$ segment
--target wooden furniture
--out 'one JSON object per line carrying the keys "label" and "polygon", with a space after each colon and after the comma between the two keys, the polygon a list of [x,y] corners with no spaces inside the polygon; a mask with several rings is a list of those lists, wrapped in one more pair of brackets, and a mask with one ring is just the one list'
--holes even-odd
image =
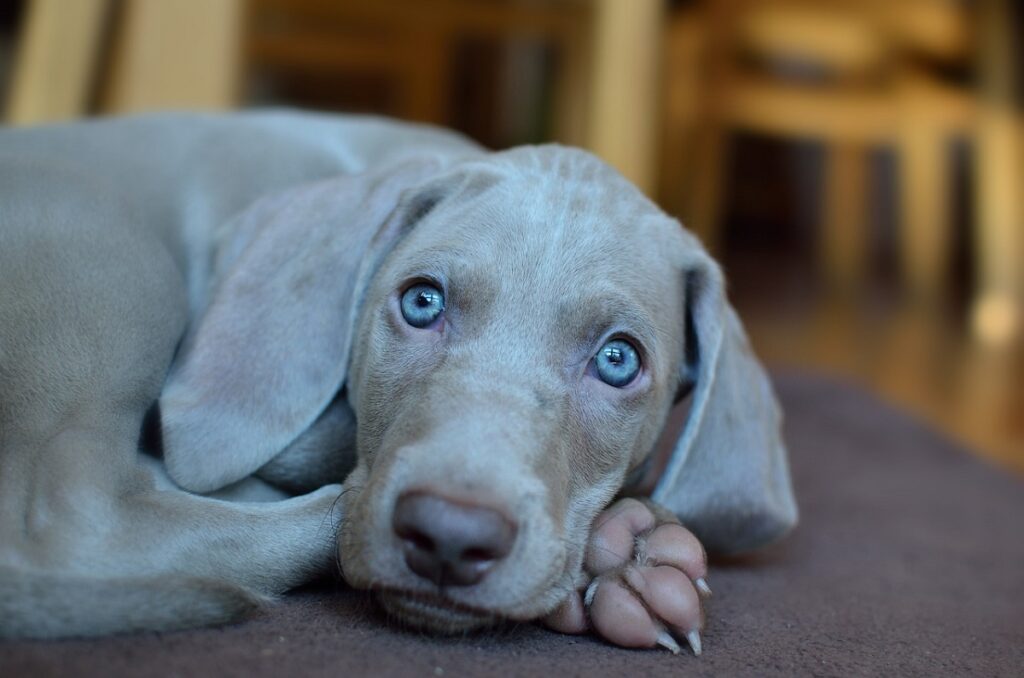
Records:
{"label": "wooden furniture", "polygon": [[590,147],[645,189],[654,184],[655,127],[649,123],[657,116],[657,65],[663,0],[548,0],[544,2],[460,0],[382,0],[372,3],[355,0],[253,0],[253,8],[260,21],[249,29],[251,58],[255,64],[323,71],[370,73],[387,79],[397,93],[396,113],[403,118],[445,124],[451,117],[451,78],[457,40],[478,37],[505,39],[511,37],[540,39],[556,44],[558,55],[554,86],[555,138],[562,142]]}
{"label": "wooden furniture", "polygon": [[594,0],[594,43],[591,60],[592,76],[591,94],[588,99],[589,127],[582,144],[615,166],[628,178],[647,193],[652,193],[656,183],[657,110],[660,106],[659,77],[656,58],[660,52],[664,7],[661,0]]}
{"label": "wooden furniture", "polygon": [[19,43],[13,84],[6,108],[6,123],[28,124],[66,120],[97,112],[126,113],[165,108],[225,109],[237,104],[239,72],[239,41],[243,0],[127,0],[119,3],[112,0],[28,0]]}
{"label": "wooden furniture", "polygon": [[[557,41],[560,55],[555,84],[556,139],[594,149],[644,189],[653,188],[657,73],[663,0],[431,0],[173,0],[75,0],[30,0],[16,68],[16,83],[7,105],[7,122],[25,124],[73,118],[95,111],[117,113],[166,108],[226,109],[240,104],[245,70],[258,63],[378,73],[390,79],[398,93],[397,113],[406,118],[443,124],[447,123],[453,35],[532,36]],[[258,12],[272,20],[259,26],[245,21]]]}
{"label": "wooden furniture", "polygon": [[104,27],[112,9],[112,0],[80,0],[68,3],[62,0],[34,0],[26,5],[18,43],[16,62],[4,117],[7,124],[26,124],[64,120],[80,116],[89,107],[94,73],[99,66]]}
{"label": "wooden furniture", "polygon": [[[582,105],[585,97],[586,51],[590,43],[591,4],[574,0],[550,0],[541,4],[511,0],[437,0],[427,3],[411,0],[383,0],[371,3],[349,0],[250,0],[245,51],[250,72],[262,76],[266,88],[282,87],[280,96],[306,98],[313,106],[375,111],[404,119],[455,127],[473,117],[472,125],[500,127],[519,110],[530,109],[543,96],[538,83],[516,71],[524,56],[528,61],[553,46],[556,58],[555,117],[554,126],[558,135],[580,144],[584,137]],[[470,83],[472,92],[464,92],[466,72],[477,74],[478,81]],[[496,136],[485,129],[467,129],[486,139]],[[335,87],[350,90],[337,96],[330,93]]]}
{"label": "wooden furniture", "polygon": [[1013,101],[1014,80],[1018,77],[1014,66],[1024,60],[1023,51],[1014,52],[1012,26],[1024,16],[1024,11],[1013,14],[1010,0],[986,0],[981,8],[977,30],[982,37],[976,57],[981,81],[978,115],[975,138],[975,171],[974,190],[976,195],[974,245],[977,255],[977,291],[972,312],[972,326],[977,336],[992,344],[1007,344],[1024,332],[1024,122]]}
{"label": "wooden furniture", "polygon": [[238,104],[241,61],[240,43],[244,0],[129,0],[123,3],[120,26],[114,35],[111,71],[105,75],[106,97],[101,106],[104,111],[122,113],[171,108],[226,109]]}
{"label": "wooden furniture", "polygon": [[[834,288],[854,288],[865,266],[865,215],[867,150],[882,145],[898,149],[904,274],[913,291],[928,295],[938,288],[949,246],[948,208],[936,197],[948,194],[947,143],[952,135],[966,133],[972,122],[972,99],[964,92],[942,86],[900,61],[895,32],[887,30],[886,6],[896,3],[780,0],[710,0],[698,16],[676,16],[669,29],[669,44],[682,43],[697,30],[703,30],[706,47],[690,65],[671,58],[666,70],[671,104],[688,106],[688,110],[669,108],[669,125],[696,128],[700,137],[692,157],[698,174],[683,213],[713,249],[717,245],[723,158],[731,131],[742,130],[824,143],[827,157],[822,219],[821,257]],[[960,48],[961,35],[950,35],[951,49]],[[702,69],[704,78],[686,73],[688,68]],[[682,156],[686,151],[676,146],[666,152]]]}
{"label": "wooden furniture", "polygon": [[972,19],[961,3],[942,0],[711,0],[671,18],[666,35],[666,123],[661,193],[714,250],[719,239],[721,191],[730,134],[739,130],[822,143],[826,151],[820,255],[832,289],[845,293],[858,288],[865,271],[868,150],[885,146],[897,155],[901,267],[906,286],[914,298],[928,302],[942,295],[951,256],[951,167],[949,145],[955,137],[973,140],[977,154],[979,307],[989,308],[989,335],[1009,335],[1011,308],[1020,302],[1019,248],[1020,216],[1013,216],[1022,176],[1014,155],[1016,124],[1005,94],[1009,60],[1009,13],[1007,0],[980,0],[1003,18],[988,21],[982,53],[1005,66],[982,65],[983,82],[995,76],[1001,84],[987,86],[983,95],[932,76],[930,65],[969,65],[974,46]]}

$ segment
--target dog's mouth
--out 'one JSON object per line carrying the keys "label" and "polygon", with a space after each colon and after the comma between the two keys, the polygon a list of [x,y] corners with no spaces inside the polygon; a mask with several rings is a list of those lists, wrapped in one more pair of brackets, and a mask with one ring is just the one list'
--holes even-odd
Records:
{"label": "dog's mouth", "polygon": [[444,596],[426,593],[415,593],[398,590],[382,590],[377,593],[377,598],[388,614],[407,626],[438,633],[459,633],[494,625],[501,619],[494,613],[474,608],[455,602]]}

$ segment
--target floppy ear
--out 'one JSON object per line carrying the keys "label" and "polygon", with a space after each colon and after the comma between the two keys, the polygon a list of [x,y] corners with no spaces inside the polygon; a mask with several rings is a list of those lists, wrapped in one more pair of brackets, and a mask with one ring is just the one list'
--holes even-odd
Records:
{"label": "floppy ear", "polygon": [[699,537],[709,552],[732,553],[753,549],[781,537],[797,523],[797,510],[791,487],[786,451],[781,436],[781,414],[768,377],[752,352],[739,319],[726,300],[721,271],[697,245],[685,270],[686,332],[683,383],[693,387],[689,416],[664,472],[651,497],[674,512]]}
{"label": "floppy ear", "polygon": [[345,176],[294,189],[262,199],[229,223],[217,253],[211,299],[182,345],[160,401],[165,461],[169,475],[184,489],[207,493],[250,475],[281,451],[314,421],[340,389],[344,381],[361,294],[382,259],[413,220],[430,209],[430,205],[398,205],[403,192],[437,173],[441,161],[429,158],[406,163],[378,173]]}

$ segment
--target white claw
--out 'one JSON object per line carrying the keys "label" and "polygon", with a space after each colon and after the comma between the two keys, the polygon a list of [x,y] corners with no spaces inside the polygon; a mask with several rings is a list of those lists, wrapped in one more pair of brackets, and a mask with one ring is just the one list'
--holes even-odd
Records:
{"label": "white claw", "polygon": [[712,596],[712,591],[704,578],[697,578],[694,583],[700,594],[706,597]]}
{"label": "white claw", "polygon": [[681,648],[672,636],[667,631],[661,630],[658,635],[656,641],[658,645],[667,649],[677,656],[681,652]]}
{"label": "white claw", "polygon": [[699,632],[696,629],[687,633],[686,636],[687,641],[691,648],[695,656],[700,656],[702,651],[701,640]]}
{"label": "white claw", "polygon": [[584,596],[584,605],[588,608],[591,606],[598,587],[598,578],[594,578],[587,587]]}

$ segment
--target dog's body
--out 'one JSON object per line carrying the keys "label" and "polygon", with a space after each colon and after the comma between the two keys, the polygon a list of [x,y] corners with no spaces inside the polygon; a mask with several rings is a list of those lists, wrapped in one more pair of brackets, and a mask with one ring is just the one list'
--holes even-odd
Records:
{"label": "dog's body", "polygon": [[[715,550],[749,549],[782,535],[796,520],[773,395],[724,299],[719,272],[695,241],[609,168],[582,152],[555,147],[523,148],[495,155],[446,132],[373,119],[262,112],[230,116],[159,116],[0,133],[0,635],[53,636],[188,626],[227,620],[330,568],[337,553],[349,583],[382,591],[383,602],[405,620],[431,628],[464,629],[497,618],[547,618],[556,629],[581,630],[588,624],[621,645],[671,644],[662,628],[687,635],[699,625],[700,545],[666,513],[624,503],[591,528],[596,516],[644,465],[677,395],[694,388],[690,420],[654,494]],[[137,451],[146,413],[161,426],[164,468]],[[612,609],[625,594],[646,621],[624,625]],[[676,609],[660,609],[665,587],[683,590]],[[616,381],[635,357],[632,380]],[[418,314],[438,312],[421,326]]]}

